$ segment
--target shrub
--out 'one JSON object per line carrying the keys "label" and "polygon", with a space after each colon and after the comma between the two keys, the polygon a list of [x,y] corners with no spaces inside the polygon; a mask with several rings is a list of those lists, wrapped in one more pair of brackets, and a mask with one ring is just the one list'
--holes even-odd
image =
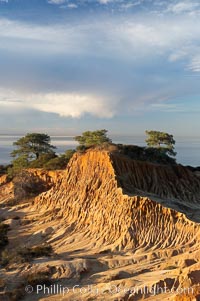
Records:
{"label": "shrub", "polygon": [[81,136],[76,136],[74,139],[81,145],[87,147],[95,146],[96,145],[100,145],[106,142],[109,143],[111,143],[112,142],[110,138],[107,137],[107,130],[103,129],[102,130],[90,131],[83,132]]}
{"label": "shrub", "polygon": [[8,233],[9,228],[10,227],[6,224],[0,223],[0,248],[4,247],[8,242],[7,231]]}
{"label": "shrub", "polygon": [[77,146],[76,150],[81,153],[85,152],[87,149],[87,147],[83,145],[78,145],[80,146]]}
{"label": "shrub", "polygon": [[66,166],[68,162],[68,161],[62,154],[61,156],[54,158],[48,161],[44,166],[45,169],[50,170],[64,169]]}
{"label": "shrub", "polygon": [[50,153],[46,154],[42,154],[36,159],[30,162],[29,167],[34,168],[43,168],[45,165],[46,164],[51,160],[53,160],[53,159],[58,157],[54,154],[56,153]]}
{"label": "shrub", "polygon": [[25,156],[21,156],[23,157],[20,157],[16,159],[12,162],[12,166],[9,166],[7,170],[7,172],[9,179],[13,179],[13,177],[19,173],[23,168],[27,168],[29,165],[27,158]]}
{"label": "shrub", "polygon": [[7,250],[2,251],[1,258],[1,262],[2,266],[6,266],[9,264],[18,264],[26,262],[29,262],[35,258],[37,258],[43,256],[51,256],[53,252],[51,245],[45,244],[44,245],[40,245],[28,248],[29,247],[20,248],[16,250],[12,251]]}
{"label": "shrub", "polygon": [[0,165],[0,176],[6,174],[7,173],[7,169],[11,166],[9,165]]}
{"label": "shrub", "polygon": [[29,133],[25,135],[27,136],[22,137],[12,144],[17,148],[11,152],[11,156],[15,158],[17,157],[17,159],[24,158],[28,161],[26,162],[32,161],[33,157],[34,158],[38,159],[42,154],[50,154],[54,153],[54,150],[56,147],[50,144],[51,139],[49,135],[42,133]]}
{"label": "shrub", "polygon": [[13,220],[20,220],[20,216],[15,216],[14,215]]}
{"label": "shrub", "polygon": [[43,167],[46,169],[51,170],[62,169],[66,168],[67,165],[69,161],[75,152],[75,150],[69,149],[63,154],[48,161]]}
{"label": "shrub", "polygon": [[28,257],[35,258],[42,256],[50,256],[52,253],[52,249],[51,245],[45,244],[46,245],[41,245],[34,247],[25,249],[21,251],[21,255],[23,256],[27,256],[28,254]]}
{"label": "shrub", "polygon": [[28,275],[26,280],[28,284],[34,287],[34,286],[39,285],[51,285],[51,282],[50,275],[49,271],[38,271],[40,272],[36,272]]}
{"label": "shrub", "polygon": [[24,291],[25,286],[21,284],[21,285],[11,291],[8,292],[7,291],[5,295],[7,296],[9,301],[18,301],[23,299],[25,295],[25,289]]}
{"label": "shrub", "polygon": [[0,208],[8,207],[8,206],[12,207],[17,205],[18,203],[19,205],[19,200],[15,198],[10,198],[10,199],[0,205]]}
{"label": "shrub", "polygon": [[0,261],[2,266],[6,266],[9,262],[9,254],[8,250],[5,250],[1,252],[1,261]]}
{"label": "shrub", "polygon": [[25,170],[23,170],[15,177],[13,181],[14,185],[14,193],[15,199],[22,199],[26,197],[31,197],[35,196],[40,193],[46,191],[47,187],[46,188],[46,183],[37,177]]}
{"label": "shrub", "polygon": [[176,152],[174,150],[175,141],[172,135],[165,132],[151,130],[149,131],[145,131],[148,137],[147,136],[146,142],[149,148],[155,148],[168,155],[172,156],[176,156]]}
{"label": "shrub", "polygon": [[22,260],[20,261],[24,262],[28,261],[28,262],[35,258],[43,256],[51,256],[52,252],[52,248],[51,245],[45,244],[46,245],[41,245],[33,247],[27,248],[28,247],[22,248],[21,247],[18,251],[17,249],[16,255],[21,257]]}
{"label": "shrub", "polygon": [[152,162],[164,164],[175,164],[176,162],[175,158],[170,157],[165,151],[165,149],[163,148],[157,149],[159,148],[145,148],[145,153],[146,159]]}
{"label": "shrub", "polygon": [[177,268],[177,266],[171,265],[172,266],[167,266],[162,269],[164,270],[172,270]]}
{"label": "shrub", "polygon": [[176,160],[167,155],[167,154],[162,148],[144,147],[139,146],[135,145],[127,145],[117,144],[118,149],[119,153],[120,153],[129,157],[132,159],[136,160],[147,161],[154,163],[165,164],[176,164]]}

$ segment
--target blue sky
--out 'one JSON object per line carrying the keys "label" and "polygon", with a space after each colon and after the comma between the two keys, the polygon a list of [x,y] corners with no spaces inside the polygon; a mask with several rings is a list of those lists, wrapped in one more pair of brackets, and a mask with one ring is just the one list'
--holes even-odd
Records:
{"label": "blue sky", "polygon": [[40,131],[55,134],[73,135],[89,129],[107,128],[111,134],[143,134],[146,129],[164,130],[179,136],[199,136],[200,117],[200,2],[196,0],[78,0],[0,0],[0,133],[25,133],[29,131]]}

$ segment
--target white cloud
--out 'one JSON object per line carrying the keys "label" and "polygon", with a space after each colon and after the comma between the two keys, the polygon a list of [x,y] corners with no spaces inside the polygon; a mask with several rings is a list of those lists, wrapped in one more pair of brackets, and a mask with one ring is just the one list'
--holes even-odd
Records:
{"label": "white cloud", "polygon": [[121,4],[121,7],[119,8],[124,9],[126,9],[124,10],[129,9],[140,4],[140,2],[136,4],[134,3],[127,3],[123,4],[125,3]]}
{"label": "white cloud", "polygon": [[51,4],[57,4],[58,5],[63,4],[67,1],[65,0],[48,0],[48,3]]}
{"label": "white cloud", "polygon": [[0,89],[0,106],[11,108],[14,110],[16,109],[20,110],[25,109],[34,109],[45,112],[57,114],[61,116],[77,118],[87,113],[97,117],[110,118],[115,114],[114,105],[112,101],[108,101],[106,97],[99,96],[94,94],[93,95],[89,94],[67,93],[68,92],[62,93],[57,92],[53,93],[26,93],[18,91],[14,91],[2,89]]}
{"label": "white cloud", "polygon": [[186,58],[188,53],[187,51],[183,49],[184,50],[179,50],[175,51],[169,55],[169,58],[168,58],[170,62],[175,62],[185,58],[185,56]]}
{"label": "white cloud", "polygon": [[[9,49],[13,51],[13,49],[27,52],[27,50],[31,52],[55,52],[76,53],[84,52],[85,46],[88,42],[87,25],[86,28],[86,33],[80,24],[80,26],[68,24],[60,25],[39,25],[24,23],[25,22],[14,21],[4,18],[0,18],[0,28],[2,29],[0,32],[0,39],[3,39],[0,45],[0,49]],[[80,44],[83,46],[80,48]]]}
{"label": "white cloud", "polygon": [[99,0],[97,1],[101,4],[107,4],[111,2],[114,2],[116,0]]}
{"label": "white cloud", "polygon": [[132,60],[144,57],[149,58],[153,55],[158,55],[167,54],[171,61],[176,61],[175,56],[179,55],[184,52],[186,57],[188,49],[190,49],[189,57],[191,54],[191,49],[197,45],[200,41],[200,20],[196,18],[193,19],[189,18],[170,19],[144,20],[133,20],[130,18],[125,19],[121,18],[115,19],[99,19],[91,24],[90,20],[86,21],[82,21],[78,24],[46,25],[31,25],[24,23],[5,19],[0,19],[0,29],[1,27],[0,38],[4,39],[0,46],[0,48],[14,49],[35,51],[60,52],[67,54],[91,55],[99,57],[117,57]]}
{"label": "white cloud", "polygon": [[167,103],[169,102],[164,103],[158,102],[159,103],[154,103],[149,106],[149,109],[152,111],[156,111],[170,113],[198,113],[200,110],[199,103],[198,103],[195,101],[191,103],[191,102],[186,103],[184,100],[179,99],[178,102],[172,103]]}
{"label": "white cloud", "polygon": [[74,9],[78,8],[78,5],[77,5],[73,3],[70,3],[66,6],[69,8]]}
{"label": "white cloud", "polygon": [[172,103],[174,104],[166,103],[153,103],[152,105],[151,103],[150,109],[157,111],[168,112],[182,112],[183,110],[183,106],[180,104]]}
{"label": "white cloud", "polygon": [[188,66],[188,69],[194,72],[200,72],[200,55],[198,55],[194,56],[191,60],[191,61]]}
{"label": "white cloud", "polygon": [[33,108],[40,110],[40,111],[56,113],[62,116],[79,117],[85,114],[85,113],[89,113],[94,116],[101,117],[109,118],[113,116],[115,112],[111,108],[111,104],[104,99],[98,96],[94,95],[83,95],[75,93],[48,93],[46,94],[40,94],[36,95],[28,96],[28,100],[33,103]]}
{"label": "white cloud", "polygon": [[52,39],[56,38],[56,26],[54,27],[43,26],[35,25],[29,25],[29,24],[17,21],[13,21],[5,18],[0,18],[0,28],[2,29],[0,33],[0,37],[9,38],[24,39],[29,40],[52,41]]}
{"label": "white cloud", "polygon": [[127,10],[133,8],[133,7],[141,5],[145,0],[140,0],[136,1],[136,0],[133,2],[123,2],[125,1],[120,2],[120,9],[125,10]]}
{"label": "white cloud", "polygon": [[200,3],[192,1],[181,1],[177,3],[173,3],[168,6],[167,11],[170,12],[177,14],[180,14],[190,12],[196,12],[197,9],[200,8]]}
{"label": "white cloud", "polygon": [[[61,116],[79,117],[87,113],[100,117],[110,117],[119,112],[118,107],[121,98],[125,99],[127,106],[120,107],[124,110],[134,110],[138,103],[147,104],[154,102],[162,97],[169,97],[177,93],[169,89],[174,79],[170,80],[170,74],[165,73],[167,79],[165,83],[160,83],[155,79],[141,78],[139,74],[146,72],[141,69],[154,61],[156,65],[160,58],[163,64],[161,68],[170,62],[174,64],[182,58],[183,62],[182,74],[186,68],[194,72],[200,72],[200,58],[197,54],[200,41],[200,20],[196,18],[177,17],[173,18],[144,19],[120,18],[100,18],[95,21],[87,20],[81,20],[77,23],[42,25],[37,25],[4,19],[0,19],[0,38],[2,42],[0,47],[13,52],[22,51],[24,55],[24,61],[35,59],[36,65],[32,74],[28,65],[22,61],[25,67],[23,71],[18,63],[19,74],[11,69],[10,74],[5,70],[1,69],[1,73],[6,75],[11,82],[9,86],[17,88],[11,95],[7,91],[0,93],[0,99],[4,101],[4,107],[12,99],[12,105],[18,107],[25,107],[47,112],[57,113]],[[20,78],[27,78],[26,84],[21,80],[27,93],[18,91]],[[47,65],[45,59],[51,50],[47,68],[51,69],[49,77],[45,69]],[[61,67],[61,70],[54,75],[52,70]],[[158,94],[154,93],[158,86],[161,90]],[[43,63],[43,58],[45,62],[44,67],[37,67]],[[0,79],[2,84],[4,80],[3,74]],[[164,70],[156,70],[159,75]],[[18,98],[22,103],[16,102]],[[165,90],[170,90],[168,95]],[[44,51],[40,52],[42,46]],[[119,67],[123,66],[121,72]],[[142,71],[137,74],[138,69]],[[119,66],[115,70],[115,65]],[[36,58],[40,59],[39,63]]]}

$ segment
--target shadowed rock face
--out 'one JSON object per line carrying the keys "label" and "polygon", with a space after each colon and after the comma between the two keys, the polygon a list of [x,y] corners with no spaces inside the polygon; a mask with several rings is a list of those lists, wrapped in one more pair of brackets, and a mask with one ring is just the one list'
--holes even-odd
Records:
{"label": "shadowed rock face", "polygon": [[66,222],[66,225],[71,233],[82,232],[84,237],[91,237],[93,246],[109,246],[113,249],[130,249],[135,250],[139,248],[145,248],[162,249],[174,246],[178,247],[193,245],[200,241],[200,227],[198,224],[188,220],[185,214],[198,220],[199,216],[195,214],[199,209],[200,183],[199,178],[182,166],[163,166],[142,162],[134,161],[118,155],[93,150],[95,151],[89,151],[84,154],[75,154],[63,175],[62,179],[57,183],[47,192],[42,194],[35,199],[35,205],[44,208],[58,208]]}
{"label": "shadowed rock face", "polygon": [[196,222],[200,222],[200,177],[182,165],[158,165],[140,161],[128,160],[115,154],[116,155],[111,155],[113,165],[118,182],[125,194],[147,196],[152,199],[157,201],[167,207],[175,209],[179,212],[183,212],[187,217]]}

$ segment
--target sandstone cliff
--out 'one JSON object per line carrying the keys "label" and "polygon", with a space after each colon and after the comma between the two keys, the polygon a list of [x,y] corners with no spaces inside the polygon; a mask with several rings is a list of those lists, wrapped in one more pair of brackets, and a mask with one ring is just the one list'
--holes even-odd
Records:
{"label": "sandstone cliff", "polygon": [[[90,292],[83,294],[71,292],[61,300],[124,300],[135,301],[144,299],[157,301],[162,300],[198,300],[200,279],[199,249],[200,243],[200,178],[194,173],[181,165],[175,166],[165,166],[132,160],[117,153],[110,153],[106,151],[90,150],[82,154],[76,153],[70,161],[66,170],[50,172],[32,169],[27,171],[31,177],[37,178],[45,184],[45,191],[39,194],[24,207],[16,207],[8,208],[7,214],[11,220],[16,213],[22,218],[9,235],[9,246],[11,250],[16,244],[18,232],[24,234],[19,237],[24,244],[31,247],[46,242],[52,246],[54,251],[57,255],[52,259],[45,259],[37,260],[12,274],[22,278],[36,271],[47,270],[52,279],[65,281],[65,285],[94,285],[101,292],[95,295]],[[166,287],[174,292],[166,294],[159,291],[158,295],[154,296],[146,292],[135,293],[127,288],[136,287],[141,288],[147,286],[157,286],[162,289]],[[6,195],[6,188],[12,193],[13,189],[11,184],[3,184],[0,188],[0,198]],[[194,291],[178,295],[174,290],[182,288],[193,287]],[[46,297],[42,295],[31,300],[58,300],[59,295]],[[107,284],[122,288],[120,292],[110,293]],[[27,220],[29,227],[25,227]]]}
{"label": "sandstone cliff", "polygon": [[[182,166],[172,167],[161,166],[143,162],[138,162],[106,152],[88,151],[87,153],[74,155],[62,177],[49,191],[38,196],[35,201],[35,204],[44,210],[48,208],[60,210],[58,214],[64,218],[66,227],[69,227],[71,232],[83,232],[85,237],[93,237],[92,241],[93,245],[103,246],[110,245],[115,249],[132,248],[130,249],[143,248],[159,248],[166,249],[167,247],[193,245],[196,241],[200,239],[199,225],[187,219],[183,212],[188,215],[194,215],[197,220],[200,207],[200,179]],[[187,228],[187,235],[183,234]],[[175,207],[177,210],[170,209]]]}

